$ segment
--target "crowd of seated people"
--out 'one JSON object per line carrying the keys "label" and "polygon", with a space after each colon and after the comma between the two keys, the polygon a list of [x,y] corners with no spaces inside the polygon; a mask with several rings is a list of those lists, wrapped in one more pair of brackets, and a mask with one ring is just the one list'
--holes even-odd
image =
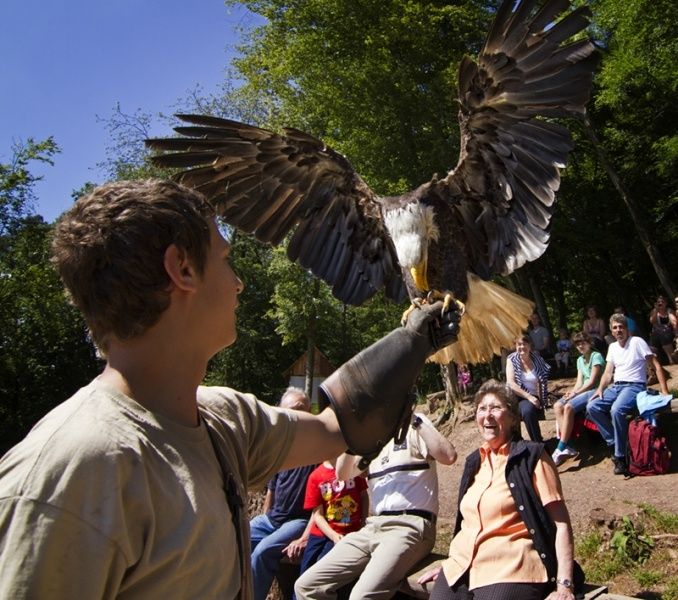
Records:
{"label": "crowd of seated people", "polygon": [[[573,557],[572,530],[557,469],[541,442],[522,440],[520,398],[504,383],[490,379],[474,395],[475,421],[479,434],[479,448],[466,458],[459,491],[455,532],[446,560],[418,580],[435,600],[489,600],[493,598],[513,598],[521,600],[571,600],[583,585],[584,576]],[[305,554],[318,547],[330,550],[316,555],[297,580],[293,588],[296,599],[335,599],[339,590],[351,600],[394,597],[404,577],[434,546],[439,505],[437,468],[447,468],[458,459],[454,446],[424,415],[415,413],[403,440],[391,440],[367,468],[370,515],[349,532],[335,536],[336,528],[326,528],[328,520],[352,522],[351,514],[361,513],[361,458],[345,454],[323,466],[321,475],[308,477],[305,507],[314,509],[309,520],[319,529],[309,538]],[[353,499],[337,508],[336,499],[349,495]]]}
{"label": "crowd of seated people", "polygon": [[[646,389],[648,369],[656,371],[661,394],[668,394],[667,383],[655,351],[642,337],[632,334],[639,329],[621,305],[603,326],[595,307],[589,306],[581,330],[570,337],[566,329],[560,329],[555,359],[560,371],[566,373],[571,355],[576,358],[576,382],[553,406],[556,420],[557,444],[551,456],[545,452],[539,421],[547,404],[549,362],[535,346],[550,338],[538,319],[531,319],[531,333],[519,336],[505,362],[506,384],[491,380],[483,384],[474,397],[476,422],[481,438],[480,449],[467,457],[458,497],[456,526],[447,561],[419,578],[434,600],[482,600],[492,598],[571,598],[584,577],[573,558],[569,517],[564,502],[557,468],[579,455],[571,440],[575,416],[584,414],[596,425],[609,453],[615,474],[626,474],[628,416],[636,410],[636,394]],[[456,459],[454,448],[423,415],[414,415],[406,438],[399,444],[392,440],[369,466],[365,485],[355,456],[342,455],[336,468],[332,461],[319,467],[323,472],[319,486],[309,480],[304,509],[312,509],[309,539],[295,590],[297,600],[337,598],[337,590],[352,583],[351,600],[364,597],[387,598],[394,596],[404,575],[433,548],[438,507],[436,464],[451,465]],[[650,343],[668,346],[667,323],[674,340],[676,316],[661,296],[650,314],[650,323],[661,325]],[[522,440],[519,421],[523,421],[530,441]],[[369,489],[370,516],[366,516],[365,488]],[[342,503],[343,524],[334,504]],[[350,522],[353,526],[343,531],[339,529]],[[510,529],[511,544],[504,538]]]}
{"label": "crowd of seated people", "polygon": [[[648,315],[648,320],[639,325],[629,314],[623,305],[619,303],[613,307],[611,314],[621,314],[626,317],[629,335],[644,337],[662,365],[678,363],[678,315],[665,296],[658,295]],[[570,366],[579,354],[573,355],[574,348],[568,329],[562,325],[558,330],[558,335],[554,338],[539,313],[535,312],[530,316],[526,331],[531,341],[531,350],[540,355],[551,368],[549,378],[570,376]],[[607,324],[596,305],[590,304],[585,307],[580,331],[587,334],[593,349],[605,357],[608,346],[616,341]],[[501,366],[501,374],[505,374],[506,357],[516,349],[502,349]],[[673,302],[678,308],[678,296]]]}

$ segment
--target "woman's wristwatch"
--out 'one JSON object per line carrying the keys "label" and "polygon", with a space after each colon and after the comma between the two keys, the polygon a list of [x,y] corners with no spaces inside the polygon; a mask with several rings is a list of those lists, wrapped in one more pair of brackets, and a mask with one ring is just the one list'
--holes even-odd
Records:
{"label": "woman's wristwatch", "polygon": [[569,579],[565,578],[563,579],[557,578],[556,581],[557,584],[562,586],[571,590],[573,590],[573,582]]}

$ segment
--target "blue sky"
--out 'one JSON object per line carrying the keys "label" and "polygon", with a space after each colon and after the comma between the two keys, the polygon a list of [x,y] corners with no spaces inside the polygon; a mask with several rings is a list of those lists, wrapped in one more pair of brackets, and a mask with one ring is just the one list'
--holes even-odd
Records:
{"label": "blue sky", "polygon": [[[138,109],[151,113],[166,112],[198,84],[208,93],[216,90],[233,55],[239,27],[252,25],[255,17],[241,9],[227,9],[220,0],[1,0],[0,16],[0,163],[11,159],[12,142],[30,137],[40,141],[52,134],[61,148],[53,167],[34,168],[32,172],[45,176],[35,189],[39,199],[35,210],[50,222],[71,205],[71,191],[79,188],[87,181],[102,182],[106,176],[95,167],[105,156],[108,134],[103,123],[97,121],[97,117],[110,118],[118,101],[124,113],[133,113]],[[169,129],[155,129],[153,135],[170,134]]]}

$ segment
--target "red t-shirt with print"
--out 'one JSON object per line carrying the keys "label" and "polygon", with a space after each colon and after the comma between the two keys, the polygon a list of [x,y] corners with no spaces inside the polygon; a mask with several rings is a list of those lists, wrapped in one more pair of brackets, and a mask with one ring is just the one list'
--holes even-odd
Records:
{"label": "red t-shirt with print", "polygon": [[[335,469],[321,464],[310,474],[307,483],[304,504],[304,509],[311,510],[322,504],[324,516],[332,529],[337,533],[344,534],[360,529],[361,525],[362,505],[362,494],[367,488],[367,483],[364,477],[360,476],[345,481],[337,479]],[[324,535],[314,523],[309,534],[319,536]]]}

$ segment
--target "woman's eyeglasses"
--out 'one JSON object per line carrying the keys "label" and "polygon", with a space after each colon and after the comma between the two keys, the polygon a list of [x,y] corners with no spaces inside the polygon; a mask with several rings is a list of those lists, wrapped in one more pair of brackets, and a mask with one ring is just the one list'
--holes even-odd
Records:
{"label": "woman's eyeglasses", "polygon": [[506,407],[498,406],[484,407],[486,406],[479,406],[477,409],[477,414],[484,415],[488,413],[495,417],[500,416],[506,409]]}

